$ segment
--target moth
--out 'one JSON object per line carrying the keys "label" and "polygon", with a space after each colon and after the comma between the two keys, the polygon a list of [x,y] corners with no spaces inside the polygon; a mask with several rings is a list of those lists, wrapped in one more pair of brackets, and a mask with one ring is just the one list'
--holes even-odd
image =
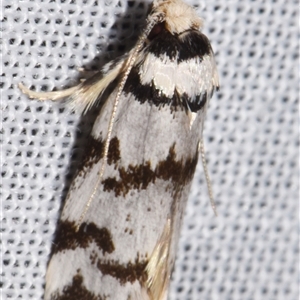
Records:
{"label": "moth", "polygon": [[[74,87],[61,91],[43,93],[31,91],[21,84],[20,89],[31,98],[57,100],[67,97],[72,108],[82,114],[98,104],[100,108],[86,147],[85,155],[70,187],[59,223],[46,276],[45,300],[74,299],[158,300],[167,298],[168,289],[173,268],[183,215],[202,145],[201,141],[204,121],[209,100],[219,86],[218,77],[213,51],[209,41],[201,31],[202,21],[191,7],[180,0],[155,0],[147,19],[145,28],[133,49],[122,57],[106,64],[101,71]],[[110,88],[112,93],[105,96]]]}

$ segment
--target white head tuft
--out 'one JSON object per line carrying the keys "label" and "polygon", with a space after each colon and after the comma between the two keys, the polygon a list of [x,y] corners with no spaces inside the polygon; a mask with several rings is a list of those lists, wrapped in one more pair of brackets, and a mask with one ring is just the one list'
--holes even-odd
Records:
{"label": "white head tuft", "polygon": [[187,30],[192,29],[201,29],[203,23],[202,19],[198,16],[193,8],[180,0],[154,0],[153,6],[153,10],[157,13],[162,13],[165,17],[165,24],[166,28],[170,33],[175,34],[179,34]]}

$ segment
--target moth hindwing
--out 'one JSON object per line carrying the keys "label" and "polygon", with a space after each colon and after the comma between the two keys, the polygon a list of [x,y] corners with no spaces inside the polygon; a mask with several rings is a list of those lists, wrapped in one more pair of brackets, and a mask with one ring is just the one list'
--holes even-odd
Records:
{"label": "moth hindwing", "polygon": [[[201,33],[202,21],[191,7],[179,0],[155,0],[147,20],[147,25],[135,47],[121,58],[105,65],[101,71],[77,86],[63,91],[44,93],[30,91],[20,84],[21,90],[31,98],[58,100],[67,96],[72,107],[82,113],[101,101],[101,107],[91,133],[82,163],[69,190],[58,227],[46,277],[45,299],[84,299],[151,300],[166,299],[185,207],[198,159],[199,148],[208,101],[219,84],[212,48],[206,36]],[[104,97],[104,93],[113,83],[116,87],[108,97]]]}

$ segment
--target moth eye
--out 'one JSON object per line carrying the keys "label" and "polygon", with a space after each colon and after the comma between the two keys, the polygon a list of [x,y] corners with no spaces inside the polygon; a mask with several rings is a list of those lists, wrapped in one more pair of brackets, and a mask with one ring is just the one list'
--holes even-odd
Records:
{"label": "moth eye", "polygon": [[156,24],[153,28],[148,37],[149,40],[152,40],[162,32],[165,30],[165,22],[161,22],[163,23]]}

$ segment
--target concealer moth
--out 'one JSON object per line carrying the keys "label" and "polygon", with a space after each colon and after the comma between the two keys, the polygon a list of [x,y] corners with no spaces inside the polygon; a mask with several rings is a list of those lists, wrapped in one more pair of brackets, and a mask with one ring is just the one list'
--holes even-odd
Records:
{"label": "concealer moth", "polygon": [[[155,300],[166,299],[171,275],[173,269],[182,220],[199,155],[203,156],[202,131],[209,100],[219,85],[213,51],[207,37],[201,32],[202,21],[191,7],[180,0],[157,0],[152,3],[152,8],[146,21],[146,26],[134,48],[122,57],[105,65],[100,72],[76,86],[65,90],[45,93],[31,91],[20,83],[19,88],[29,97],[44,100],[59,100],[68,96],[69,105],[78,113],[84,113],[101,102],[100,109],[92,130],[82,163],[75,176],[67,196],[59,223],[46,276],[45,300],[73,299],[102,300]],[[107,97],[103,96],[109,87],[114,91]]]}

